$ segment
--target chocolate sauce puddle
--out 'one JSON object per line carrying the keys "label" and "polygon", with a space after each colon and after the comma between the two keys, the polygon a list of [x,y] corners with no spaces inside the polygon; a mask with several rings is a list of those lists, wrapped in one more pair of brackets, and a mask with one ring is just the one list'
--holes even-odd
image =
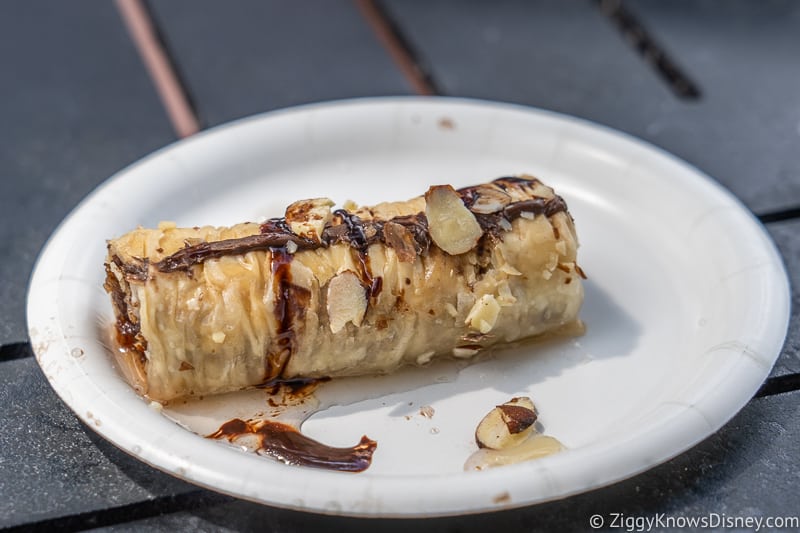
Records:
{"label": "chocolate sauce puddle", "polygon": [[267,420],[246,421],[236,418],[225,423],[207,438],[219,439],[224,438],[232,442],[243,436],[254,435],[257,441],[256,453],[266,455],[289,465],[308,466],[339,471],[358,472],[366,470],[370,465],[377,443],[364,435],[356,446],[345,448],[338,448],[327,446],[304,435],[293,426],[280,422]]}

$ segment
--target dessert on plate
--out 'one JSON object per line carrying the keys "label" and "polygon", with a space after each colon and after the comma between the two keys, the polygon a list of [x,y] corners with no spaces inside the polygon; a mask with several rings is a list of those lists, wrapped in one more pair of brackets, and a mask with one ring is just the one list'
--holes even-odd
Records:
{"label": "dessert on plate", "polygon": [[386,373],[406,364],[424,364],[438,357],[471,358],[486,348],[564,329],[577,323],[583,297],[582,272],[575,259],[578,245],[573,221],[562,198],[535,177],[507,177],[457,190],[448,185],[433,186],[423,195],[410,200],[336,210],[328,198],[302,200],[289,205],[283,217],[225,227],[179,228],[164,222],[156,229],[137,229],[108,242],[105,287],[111,297],[116,318],[117,360],[126,378],[140,394],[157,401],[225,392],[282,381]]}

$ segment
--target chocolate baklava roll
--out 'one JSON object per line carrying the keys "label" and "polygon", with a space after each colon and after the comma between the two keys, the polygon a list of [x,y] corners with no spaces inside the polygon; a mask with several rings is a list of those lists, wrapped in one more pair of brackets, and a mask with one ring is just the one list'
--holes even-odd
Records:
{"label": "chocolate baklava roll", "polygon": [[502,177],[489,183],[456,190],[447,185],[431,187],[426,194],[408,201],[334,210],[329,199],[303,200],[288,206],[284,217],[224,228],[210,227],[181,228],[162,222],[157,229],[138,229],[108,242],[105,288],[111,296],[116,318],[117,359],[122,372],[139,393],[156,401],[226,392],[280,381],[387,373],[407,364],[424,364],[438,357],[469,358],[487,348],[575,325],[583,299],[582,272],[576,262],[577,240],[574,225],[564,200],[534,177]]}

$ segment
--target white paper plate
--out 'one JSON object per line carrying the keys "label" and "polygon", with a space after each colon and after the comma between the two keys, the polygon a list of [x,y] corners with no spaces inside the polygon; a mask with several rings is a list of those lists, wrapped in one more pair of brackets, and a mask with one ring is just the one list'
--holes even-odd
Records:
{"label": "white paper plate", "polygon": [[[208,131],[166,148],[114,176],[82,202],[53,235],[40,258],[31,282],[28,304],[30,335],[39,363],[54,389],[83,421],[119,447],[151,465],[195,483],[244,498],[290,508],[364,516],[426,516],[476,512],[545,501],[603,486],[647,469],[683,451],[720,428],[749,400],[770,370],[782,346],[789,317],[789,287],[781,259],[761,226],[731,195],[694,168],[638,140],[574,118],[512,105],[443,98],[382,98],[313,105],[265,114]],[[283,214],[283,208],[295,199],[323,196],[365,204],[416,196],[438,182],[464,186],[519,172],[536,174],[568,200],[582,243],[578,258],[589,277],[582,317],[588,326],[586,336],[535,349],[519,349],[463,369],[447,363],[386,378],[365,378],[346,387],[330,382],[319,391],[332,402],[346,404],[320,412],[303,425],[306,433],[331,445],[350,446],[365,433],[379,442],[371,468],[360,475],[289,466],[193,434],[148,406],[118,377],[104,346],[105,331],[112,320],[110,302],[102,287],[105,240],[134,228],[174,219],[179,225],[226,224]],[[546,433],[558,437],[570,450],[536,461],[480,472],[463,472],[464,461],[475,448],[473,433],[477,422],[492,406],[524,393],[536,401]],[[432,419],[418,414],[424,404],[435,408]]]}

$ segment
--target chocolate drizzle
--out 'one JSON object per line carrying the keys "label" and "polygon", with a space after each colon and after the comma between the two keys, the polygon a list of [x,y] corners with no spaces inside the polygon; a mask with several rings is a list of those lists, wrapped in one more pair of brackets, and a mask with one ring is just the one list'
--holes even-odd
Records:
{"label": "chocolate drizzle", "polygon": [[[355,253],[356,263],[360,269],[356,273],[361,283],[367,291],[369,298],[376,298],[382,290],[382,277],[373,277],[368,251],[369,245],[380,240],[382,232],[382,224],[376,221],[366,225],[360,217],[345,210],[341,209],[333,212],[335,220],[341,220],[341,224],[335,224],[332,228],[344,226],[344,232],[340,229],[330,235],[335,235],[336,242],[343,242],[348,243]],[[326,235],[323,231],[323,242],[331,243],[325,240]]]}
{"label": "chocolate drizzle", "polygon": [[154,266],[159,272],[166,273],[188,270],[192,266],[210,259],[231,255],[238,255],[253,251],[284,247],[291,242],[295,244],[298,249],[311,249],[317,247],[317,243],[308,239],[302,238],[291,232],[288,228],[277,230],[278,226],[275,226],[276,231],[272,231],[272,226],[269,232],[239,238],[208,242],[203,242],[187,246],[158,262]]}
{"label": "chocolate drizzle", "polygon": [[225,423],[218,430],[206,437],[216,439],[225,438],[231,442],[242,436],[253,435],[257,438],[257,453],[269,456],[289,465],[308,466],[340,471],[359,472],[366,470],[370,465],[377,443],[363,435],[358,444],[349,448],[334,448],[318,442],[304,435],[290,425],[270,420],[246,421],[236,418]]}
{"label": "chocolate drizzle", "polygon": [[[474,213],[479,224],[485,233],[484,237],[491,239],[502,239],[502,235],[506,230],[507,225],[512,221],[520,217],[525,213],[535,216],[542,215],[550,217],[559,212],[566,212],[567,208],[565,201],[559,195],[552,198],[536,198],[512,203],[496,213],[486,214]],[[485,244],[486,238],[480,241]]]}
{"label": "chocolate drizzle", "polygon": [[[431,238],[428,229],[428,220],[424,213],[419,213],[414,215],[398,216],[393,218],[384,224],[384,242],[395,249],[402,261],[407,259],[410,263],[418,256],[427,254],[431,243]],[[399,233],[400,235],[390,235],[390,233]]]}
{"label": "chocolate drizzle", "polygon": [[[300,250],[322,248],[338,243],[348,243],[364,257],[368,245],[381,242],[400,250],[401,260],[412,258],[409,246],[413,240],[414,254],[421,255],[427,254],[431,241],[424,213],[396,217],[384,222],[375,220],[363,221],[356,215],[343,210],[338,210],[334,212],[336,223],[326,227],[320,240],[307,239],[294,234],[282,218],[272,219],[261,225],[259,234],[240,238],[189,245],[154,264],[157,271],[165,273],[189,270],[193,265],[222,256],[243,254],[250,251],[282,248],[292,243]],[[474,213],[482,228],[494,237],[502,236],[504,221],[510,222],[526,213],[549,217],[567,210],[566,202],[558,195],[551,198],[535,197],[529,199],[510,203],[497,212],[489,214]],[[522,178],[504,177],[491,182],[501,189],[529,186],[539,182]],[[466,206],[470,208],[481,193],[481,185],[457,190]],[[410,239],[394,225],[384,231],[387,224],[397,224],[409,233]],[[368,288],[372,286],[371,275],[363,278]]]}
{"label": "chocolate drizzle", "polygon": [[274,282],[274,310],[278,325],[277,335],[272,339],[267,351],[265,374],[265,382],[272,380],[281,375],[294,350],[294,346],[298,330],[304,322],[306,310],[310,301],[311,293],[308,289],[292,284],[291,267],[292,256],[283,248],[272,248],[271,253],[271,269]]}
{"label": "chocolate drizzle", "polygon": [[[104,288],[111,296],[116,318],[115,328],[116,338],[116,344],[120,351],[137,355],[139,364],[144,364],[144,352],[147,344],[140,334],[140,327],[138,323],[131,320],[130,310],[119,280],[112,271],[110,264],[106,264],[106,279],[104,283]],[[129,276],[118,256],[112,256],[112,262],[122,271],[124,276]],[[140,279],[137,271],[131,277],[136,280]]]}
{"label": "chocolate drizzle", "polygon": [[523,212],[532,213],[534,216],[539,215],[550,217],[559,212],[566,211],[567,207],[565,202],[562,197],[556,195],[552,198],[548,199],[542,198],[534,198],[527,200],[512,203],[503,209],[503,214],[509,221],[518,218]]}
{"label": "chocolate drizzle", "polygon": [[[365,251],[369,244],[364,223],[361,221],[360,217],[345,210],[342,209],[334,211],[334,215],[341,219],[347,231],[344,233],[345,241],[350,243],[350,245],[360,251]],[[374,233],[377,235],[377,231]]]}

